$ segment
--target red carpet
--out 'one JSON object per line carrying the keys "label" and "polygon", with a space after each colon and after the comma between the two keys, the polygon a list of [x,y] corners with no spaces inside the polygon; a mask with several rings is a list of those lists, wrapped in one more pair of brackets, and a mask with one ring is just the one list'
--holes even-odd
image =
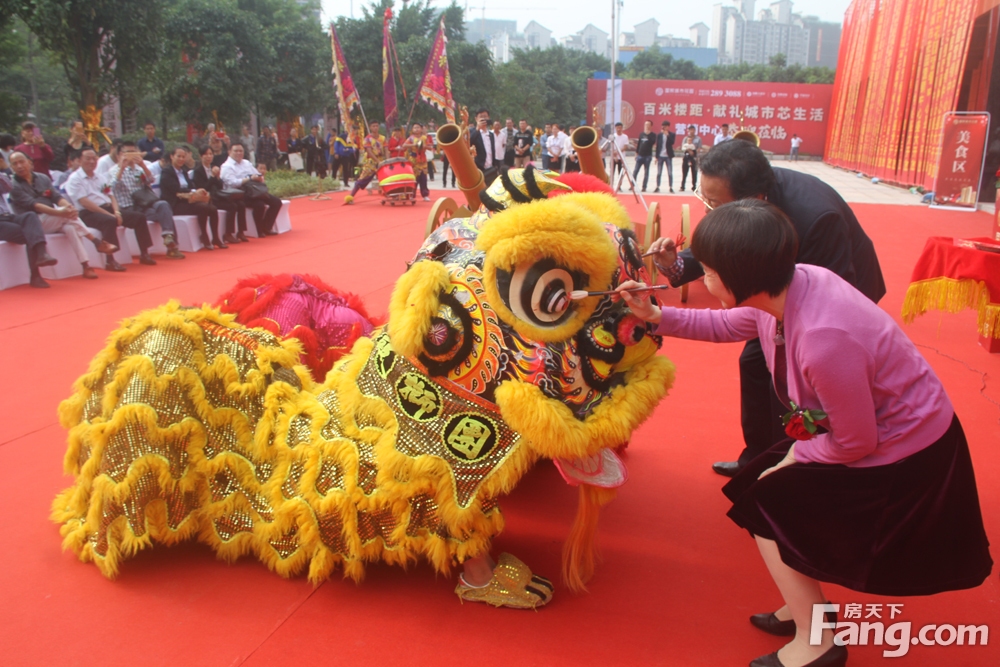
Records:
{"label": "red carpet", "polygon": [[[740,347],[667,340],[662,351],[678,365],[676,386],[628,447],[629,482],[603,516],[600,537],[604,560],[586,595],[575,596],[558,587],[554,603],[536,613],[458,603],[453,586],[421,564],[410,571],[372,565],[362,586],[337,579],[315,589],[303,579],[282,580],[251,558],[226,566],[199,544],[153,550],[125,563],[120,578],[111,582],[61,549],[57,527],[47,520],[51,498],[70,482],[61,473],[65,436],[56,419],[56,407],[119,319],[174,297],[186,303],[210,301],[249,272],[313,272],[334,286],[361,294],[373,311],[384,310],[393,284],[420,243],[430,204],[385,210],[374,197],[362,196],[355,207],[300,199],[292,202],[293,233],[150,267],[131,264],[125,274],[100,273],[99,281],[64,280],[45,292],[23,287],[0,292],[0,344],[3,354],[0,451],[0,502],[3,530],[0,545],[0,665],[275,665],[308,664],[429,665],[740,665],[785,643],[751,628],[747,616],[782,604],[751,539],[727,519],[721,479],[710,471],[710,462],[731,459],[740,451],[737,363]],[[968,433],[994,559],[1000,560],[1000,355],[989,355],[977,345],[972,311],[955,315],[930,313],[904,329],[921,347],[946,386]],[[828,586],[827,593],[836,603],[904,603],[901,620],[914,624],[988,624],[993,635],[989,646],[911,646],[905,658],[883,659],[880,647],[852,647],[850,665],[1000,665],[1000,589],[996,572],[976,590],[920,598],[886,599]],[[508,523],[494,550],[515,553],[539,573],[558,577],[560,548],[575,509],[576,496],[548,463],[540,464],[503,504]],[[890,291],[880,304],[897,319],[910,271],[928,235],[985,236],[991,221],[987,215],[858,204],[854,209],[876,244]],[[682,200],[700,210],[696,199],[669,198],[664,203],[664,233],[675,234]],[[692,286],[689,306],[714,306],[700,282]],[[623,197],[636,219],[644,219],[637,204]]]}

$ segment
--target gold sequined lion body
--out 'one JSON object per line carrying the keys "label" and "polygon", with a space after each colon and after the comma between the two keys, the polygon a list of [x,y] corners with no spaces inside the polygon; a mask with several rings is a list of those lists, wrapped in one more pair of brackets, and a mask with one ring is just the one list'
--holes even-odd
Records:
{"label": "gold sequined lion body", "polygon": [[632,322],[621,304],[598,297],[568,302],[570,289],[603,289],[641,274],[641,263],[624,212],[610,196],[573,194],[519,206],[477,223],[471,246],[468,219],[453,221],[430,237],[394,290],[387,327],[357,341],[319,384],[301,364],[299,343],[243,326],[213,307],[185,308],[173,302],[124,321],[60,407],[60,420],[70,433],[65,466],[76,482],[54,500],[52,518],[60,524],[65,546],[113,577],[124,559],[149,546],[198,539],[229,561],[250,552],[284,577],[307,570],[310,581],[323,581],[337,568],[359,581],[367,561],[405,565],[423,557],[441,572],[485,552],[504,524],[497,502],[540,457],[575,460],[618,446],[649,414],[672,382],[672,364],[656,353],[660,340]]}

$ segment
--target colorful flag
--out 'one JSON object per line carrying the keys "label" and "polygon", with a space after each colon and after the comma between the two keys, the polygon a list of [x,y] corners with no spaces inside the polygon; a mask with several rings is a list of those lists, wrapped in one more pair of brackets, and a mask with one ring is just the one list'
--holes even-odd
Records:
{"label": "colorful flag", "polygon": [[332,46],[334,87],[342,124],[345,128],[350,121],[350,113],[356,105],[364,117],[364,113],[361,105],[360,98],[350,73],[340,42],[333,24],[331,22],[331,38]]}
{"label": "colorful flag", "polygon": [[390,28],[390,21],[392,17],[392,8],[386,8],[384,15],[383,38],[383,46],[382,50],[383,60],[382,74],[386,128],[388,132],[397,124],[399,115],[397,104],[394,76],[392,65],[392,52]]}
{"label": "colorful flag", "polygon": [[436,37],[420,84],[419,97],[426,102],[444,113],[448,123],[455,123],[454,102],[451,89],[451,81],[446,49],[447,39],[445,35],[444,16],[442,15],[438,33]]}

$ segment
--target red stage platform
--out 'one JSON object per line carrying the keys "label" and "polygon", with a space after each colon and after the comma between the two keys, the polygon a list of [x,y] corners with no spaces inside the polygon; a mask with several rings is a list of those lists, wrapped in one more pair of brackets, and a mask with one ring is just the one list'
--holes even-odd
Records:
{"label": "red stage platform", "polygon": [[[375,196],[361,196],[352,208],[333,202],[292,201],[293,232],[152,267],[129,265],[127,274],[100,273],[100,280],[64,279],[45,292],[24,287],[0,292],[0,346],[3,350],[0,452],[0,505],[3,509],[0,549],[0,665],[163,665],[250,666],[308,664],[435,665],[743,665],[785,643],[751,628],[746,617],[782,604],[751,539],[725,517],[724,480],[710,471],[711,462],[732,459],[740,449],[737,362],[740,346],[666,340],[662,351],[677,365],[677,383],[650,420],[636,433],[626,454],[631,479],[603,516],[600,537],[604,558],[587,594],[575,596],[558,584],[554,603],[536,613],[459,603],[449,582],[422,565],[409,570],[373,565],[362,585],[334,578],[315,589],[303,577],[285,581],[249,557],[228,566],[199,544],[153,549],[125,563],[115,582],[60,550],[58,527],[47,520],[51,499],[70,482],[61,472],[66,439],[55,410],[118,320],[174,297],[184,303],[210,302],[249,272],[307,272],[362,296],[373,311],[384,310],[394,282],[421,241],[430,204],[386,210]],[[989,355],[976,344],[974,311],[954,314],[929,313],[905,328],[943,380],[966,428],[974,460],[988,534],[1000,545],[1000,355]],[[911,599],[887,599],[826,587],[833,602],[903,603],[902,619],[914,624],[988,624],[993,635],[989,646],[912,647],[904,658],[883,659],[880,647],[852,647],[850,665],[980,666],[1000,664],[1000,587],[996,571],[975,590]],[[575,510],[577,492],[564,484],[552,465],[543,461],[502,504],[508,523],[494,550],[515,553],[539,573],[558,578],[561,545]],[[880,305],[897,319],[914,264],[928,236],[984,237],[993,223],[988,215],[857,204],[858,217],[875,242],[890,290]],[[664,234],[676,234],[681,201],[700,209],[696,199],[664,198]],[[688,307],[712,307],[713,301],[700,283],[692,286]],[[638,221],[640,207],[623,196]],[[665,301],[678,304],[679,294],[671,290]]]}

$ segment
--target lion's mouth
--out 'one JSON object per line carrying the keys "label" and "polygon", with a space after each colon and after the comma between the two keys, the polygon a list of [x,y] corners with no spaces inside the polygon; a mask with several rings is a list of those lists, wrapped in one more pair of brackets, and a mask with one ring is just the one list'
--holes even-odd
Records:
{"label": "lion's mouth", "polygon": [[596,454],[603,448],[614,448],[626,442],[634,429],[650,416],[673,382],[674,368],[670,360],[655,354],[656,344],[651,340],[649,348],[637,350],[632,358],[630,368],[620,370],[625,380],[613,387],[580,419],[566,403],[549,397],[538,386],[519,380],[509,380],[501,383],[496,392],[496,400],[505,421],[529,441],[539,454],[548,458],[578,459]]}

